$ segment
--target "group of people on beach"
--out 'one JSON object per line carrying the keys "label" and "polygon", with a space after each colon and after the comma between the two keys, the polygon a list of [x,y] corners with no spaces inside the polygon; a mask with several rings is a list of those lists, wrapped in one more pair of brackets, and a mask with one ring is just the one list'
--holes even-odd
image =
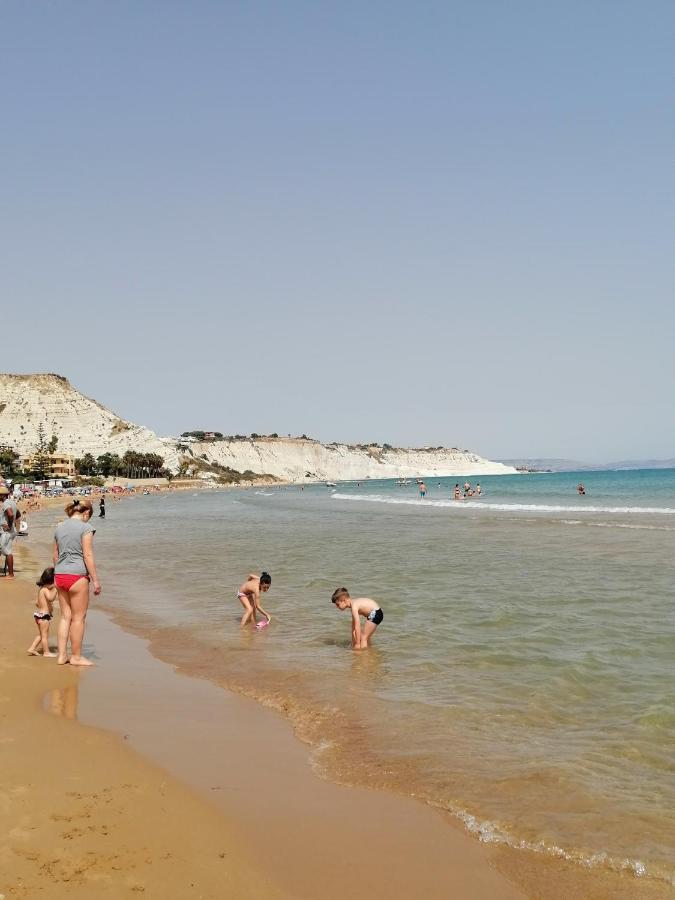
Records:
{"label": "group of people on beach", "polygon": [[[44,569],[36,584],[38,588],[33,616],[38,632],[27,651],[31,655],[57,659],[57,663],[78,666],[90,666],[94,663],[83,655],[82,651],[91,585],[96,596],[101,593],[101,587],[96,568],[93,542],[95,530],[90,523],[93,513],[92,502],[86,498],[74,498],[65,506],[66,517],[55,529],[52,565]],[[350,609],[352,616],[352,649],[357,650],[367,649],[374,632],[383,619],[383,611],[376,602],[368,598],[352,598],[345,586],[334,591],[331,601],[339,611]],[[240,622],[241,627],[251,624],[259,630],[269,625],[272,616],[260,605],[261,594],[267,593],[271,586],[271,575],[263,571],[259,576],[251,572],[240,586],[237,597],[244,609]],[[52,653],[49,642],[50,627],[56,601],[61,611],[57,629],[57,654]],[[14,502],[2,514],[14,519],[19,513],[14,511]],[[106,514],[101,509],[98,516],[102,517]],[[264,618],[258,622],[258,613]]]}

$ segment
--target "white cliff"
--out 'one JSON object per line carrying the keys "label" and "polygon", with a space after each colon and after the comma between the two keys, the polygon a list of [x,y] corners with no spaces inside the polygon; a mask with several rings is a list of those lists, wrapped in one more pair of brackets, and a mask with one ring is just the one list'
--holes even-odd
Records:
{"label": "white cliff", "polygon": [[452,448],[404,449],[374,446],[361,447],[338,444],[326,445],[312,439],[272,438],[219,440],[183,443],[180,439],[159,437],[148,428],[128,422],[72,387],[65,377],[53,374],[16,375],[0,373],[0,444],[11,446],[21,455],[35,452],[40,424],[48,443],[53,435],[58,439],[57,452],[78,457],[90,452],[95,457],[107,452],[122,455],[128,450],[144,453],[156,453],[163,457],[167,467],[176,472],[183,458],[188,465],[195,460],[241,472],[269,475],[285,481],[332,481],[377,478],[460,476],[516,473],[515,468],[484,459],[472,453]]}
{"label": "white cliff", "polygon": [[179,460],[174,442],[163,439],[147,428],[127,422],[100,404],[77,391],[64,377],[54,374],[40,374],[26,375],[0,374],[0,443],[12,447],[21,455],[34,453],[38,439],[38,428],[42,425],[47,442],[54,436],[58,439],[57,452],[78,457],[89,452],[95,457],[106,452],[122,455],[128,450],[144,453],[157,453],[163,457],[168,467],[177,469]]}
{"label": "white cliff", "polygon": [[414,449],[371,447],[358,447],[341,444],[326,445],[314,440],[277,438],[263,438],[255,440],[219,440],[194,443],[188,445],[195,457],[240,471],[271,474],[286,481],[326,480],[331,481],[385,478],[459,476],[516,473],[515,468],[487,460],[470,452],[444,448]]}

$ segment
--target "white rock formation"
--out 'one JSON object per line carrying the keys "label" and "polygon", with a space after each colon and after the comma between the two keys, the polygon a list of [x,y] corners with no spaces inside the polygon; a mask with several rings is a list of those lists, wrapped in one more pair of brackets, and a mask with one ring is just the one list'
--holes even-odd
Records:
{"label": "white rock formation", "polygon": [[459,476],[516,473],[515,468],[484,459],[472,453],[455,449],[409,449],[372,447],[362,448],[340,444],[325,445],[313,440],[277,438],[264,438],[256,440],[222,440],[188,444],[195,457],[242,471],[272,474],[286,481],[328,481],[372,479],[381,478]]}
{"label": "white rock formation", "polygon": [[106,452],[122,455],[128,450],[162,455],[168,467],[178,469],[179,457],[174,442],[161,439],[149,429],[128,422],[72,387],[66,378],[54,374],[17,375],[0,373],[0,444],[9,445],[22,455],[34,452],[38,439],[38,428],[42,424],[47,442],[54,435],[58,438],[57,452],[79,457],[88,452],[95,457]]}
{"label": "white rock formation", "polygon": [[53,374],[18,375],[0,374],[0,444],[9,445],[21,454],[33,453],[38,439],[38,428],[42,424],[47,442],[54,434],[58,440],[57,452],[79,456],[89,452],[95,457],[106,452],[122,455],[128,450],[162,455],[167,467],[177,472],[182,454],[178,446],[190,448],[186,458],[200,459],[242,472],[249,470],[257,474],[269,474],[285,481],[332,481],[374,478],[460,476],[516,473],[515,468],[487,460],[468,452],[455,449],[386,449],[379,447],[361,448],[340,444],[325,445],[310,439],[270,438],[181,443],[180,439],[159,437],[149,429],[128,422],[72,387],[66,378]]}

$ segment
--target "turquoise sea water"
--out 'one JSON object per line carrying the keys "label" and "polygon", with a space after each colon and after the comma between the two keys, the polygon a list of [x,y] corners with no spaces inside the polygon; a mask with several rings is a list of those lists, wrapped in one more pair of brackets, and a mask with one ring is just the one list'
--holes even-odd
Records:
{"label": "turquoise sea water", "polygon": [[[407,791],[455,814],[483,838],[578,860],[581,864],[627,868],[644,877],[672,881],[675,873],[675,470],[483,477],[481,500],[458,503],[450,499],[456,478],[427,478],[428,496],[420,501],[415,483],[401,487],[390,481],[241,491],[149,496],[110,506],[96,537],[106,604],[161,639],[162,653],[192,671],[236,687],[284,710],[315,749],[315,764],[333,777]],[[330,605],[331,591],[345,583],[354,596],[372,596],[380,602],[386,616],[368,653],[351,653],[349,618]],[[274,585],[262,602],[275,618],[264,632],[240,631],[236,590],[247,571],[270,570]],[[585,498],[575,493],[579,479],[587,486]]]}

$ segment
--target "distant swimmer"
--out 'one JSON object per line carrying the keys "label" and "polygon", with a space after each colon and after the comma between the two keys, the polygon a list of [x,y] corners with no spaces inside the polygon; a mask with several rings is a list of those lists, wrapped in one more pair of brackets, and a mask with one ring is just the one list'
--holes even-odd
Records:
{"label": "distant swimmer", "polygon": [[[331,601],[340,611],[350,608],[352,616],[352,650],[364,650],[369,648],[371,639],[377,627],[383,620],[383,611],[374,600],[367,598],[351,598],[347,588],[341,587],[334,591]],[[366,619],[362,627],[360,617]]]}
{"label": "distant swimmer", "polygon": [[464,487],[463,489],[465,493],[469,491],[471,488],[471,483],[467,481],[467,482],[464,483]]}
{"label": "distant swimmer", "polygon": [[419,483],[419,493],[421,498],[423,498],[426,496],[427,490],[425,483],[423,481]]}
{"label": "distant swimmer", "polygon": [[585,495],[586,493],[583,483],[579,483],[577,487],[577,491],[579,495]]}
{"label": "distant swimmer", "polygon": [[266,572],[262,572],[260,577],[252,573],[247,576],[247,580],[240,586],[237,596],[245,611],[241,619],[240,625],[243,627],[250,621],[257,627],[256,614],[258,611],[264,615],[266,620],[265,624],[269,624],[271,617],[260,605],[260,593],[269,591],[271,584],[271,576]]}
{"label": "distant swimmer", "polygon": [[475,490],[475,492],[474,492],[476,496],[480,496],[482,492],[482,491],[480,483],[477,483]]}
{"label": "distant swimmer", "polygon": [[454,500],[460,500],[461,498],[460,486],[459,483],[455,483],[454,491],[453,496]]}

